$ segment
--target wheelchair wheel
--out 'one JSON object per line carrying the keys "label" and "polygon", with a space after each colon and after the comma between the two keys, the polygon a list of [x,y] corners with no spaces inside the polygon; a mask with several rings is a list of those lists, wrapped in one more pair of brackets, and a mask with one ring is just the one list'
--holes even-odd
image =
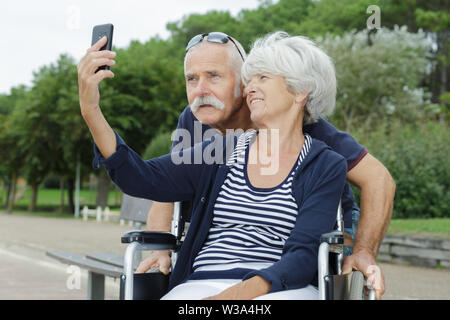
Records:
{"label": "wheelchair wheel", "polygon": [[364,300],[364,276],[362,272],[358,271],[353,271],[351,279],[350,290],[349,299],[352,300]]}

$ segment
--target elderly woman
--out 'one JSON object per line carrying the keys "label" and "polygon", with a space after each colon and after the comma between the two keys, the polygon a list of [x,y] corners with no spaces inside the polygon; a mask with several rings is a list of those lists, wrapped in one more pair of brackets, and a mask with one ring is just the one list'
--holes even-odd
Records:
{"label": "elderly woman", "polygon": [[[102,163],[113,181],[127,194],[163,202],[193,200],[194,206],[190,226],[170,279],[171,290],[163,299],[317,299],[317,258],[320,235],[330,231],[335,223],[337,209],[344,185],[347,168],[345,160],[322,142],[302,133],[302,127],[331,112],[335,104],[336,83],[333,65],[329,57],[311,41],[303,37],[291,37],[279,31],[256,41],[242,69],[246,97],[252,120],[258,128],[240,135],[228,135],[222,139],[216,137],[181,152],[177,156],[189,160],[176,165],[169,154],[152,160],[142,160],[115,132],[114,152],[109,152],[112,129],[100,130],[87,120],[97,145],[95,164]],[[194,154],[206,155],[208,150],[215,150],[215,164],[209,161],[193,164]],[[233,145],[233,152],[226,152],[229,145]]]}

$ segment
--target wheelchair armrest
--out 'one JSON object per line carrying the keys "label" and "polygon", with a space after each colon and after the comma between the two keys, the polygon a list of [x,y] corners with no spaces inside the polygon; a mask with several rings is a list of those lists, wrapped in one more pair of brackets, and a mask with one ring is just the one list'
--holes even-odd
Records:
{"label": "wheelchair armrest", "polygon": [[178,244],[177,239],[174,235],[168,232],[157,232],[138,230],[133,230],[131,231],[125,232],[121,238],[121,243],[128,243],[137,242],[141,244],[156,244],[171,245],[175,248]]}
{"label": "wheelchair armrest", "polygon": [[155,232],[139,230],[132,230],[132,231],[125,232],[121,238],[121,243],[128,243],[124,257],[124,273],[121,277],[121,284],[123,281],[123,293],[120,294],[127,300],[132,299],[133,295],[134,263],[135,265],[134,259],[136,251],[149,250],[177,250],[179,247],[179,241],[173,234],[166,232]]}
{"label": "wheelchair armrest", "polygon": [[332,244],[343,244],[344,242],[344,237],[342,232],[340,231],[334,231],[332,232],[326,233],[321,235],[320,239],[320,243],[327,242],[325,243]]}

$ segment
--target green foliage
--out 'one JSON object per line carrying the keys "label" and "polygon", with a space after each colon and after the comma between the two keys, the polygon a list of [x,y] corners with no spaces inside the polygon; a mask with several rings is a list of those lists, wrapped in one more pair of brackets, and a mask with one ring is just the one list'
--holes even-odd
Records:
{"label": "green foliage", "polygon": [[259,7],[253,10],[243,10],[239,13],[238,20],[240,23],[240,29],[237,33],[233,33],[242,44],[248,50],[252,41],[259,37],[263,36],[268,33],[280,30],[294,34],[298,34],[299,26],[309,14],[311,8],[313,7],[314,1],[310,0],[281,0],[273,4],[271,1],[262,1]]}
{"label": "green foliage", "polygon": [[369,16],[366,12],[367,7],[376,3],[378,1],[368,0],[342,0],[338,1],[332,0],[315,1],[308,15],[306,15],[304,19],[299,19],[299,24],[294,33],[307,36],[311,38],[328,33],[335,35],[343,34],[345,32],[353,29],[358,30],[362,30],[366,28],[366,21]]}
{"label": "green foliage", "polygon": [[[38,72],[34,73],[33,86],[26,96],[22,108],[14,109],[17,115],[15,127],[24,130],[19,143],[26,152],[24,171],[23,171],[29,183],[41,183],[50,170],[62,176],[73,176],[75,171],[76,157],[78,153],[86,155],[89,149],[90,138],[79,112],[77,80],[77,71],[73,59],[65,55],[61,55],[56,63],[42,67]],[[89,164],[90,159],[86,156],[82,158],[86,168]]]}
{"label": "green foliage", "polygon": [[[229,12],[210,11],[205,14],[191,14],[182,18],[180,21],[168,23],[166,27],[170,32],[174,42],[179,47],[184,49],[188,42],[194,35],[218,31],[224,32],[231,35],[239,34],[240,25],[237,19],[231,16]],[[183,49],[182,55],[184,56],[184,51]]]}
{"label": "green foliage", "polygon": [[[446,124],[439,124],[431,121],[421,124],[408,124],[396,121],[390,121],[369,132],[361,130],[353,133],[361,144],[365,145],[369,152],[384,164],[396,182],[396,193],[393,218],[404,218],[419,217],[423,218],[434,217],[450,217],[450,163],[447,158],[450,153],[450,133]],[[359,198],[359,191],[354,188],[355,193]]]}
{"label": "green foliage", "polygon": [[416,22],[417,20],[418,25],[426,28],[435,32],[438,32],[448,30],[450,27],[450,13],[447,11],[432,11],[424,10],[419,8],[415,10]]}
{"label": "green foliage", "polygon": [[395,118],[407,122],[416,121],[423,113],[423,108],[427,102],[427,92],[418,86],[422,78],[426,75],[429,64],[426,54],[429,43],[421,32],[415,34],[407,32],[406,28],[397,28],[390,30],[382,28],[376,34],[371,34],[366,30],[358,32],[354,31],[348,32],[340,36],[329,36],[316,38],[317,41],[334,60],[338,82],[338,89],[335,115],[331,118],[333,123],[347,131],[351,131],[355,124],[362,126],[368,129],[389,118]]}
{"label": "green foliage", "polygon": [[179,114],[186,105],[184,82],[183,61],[173,58],[165,41],[153,39],[144,44],[134,41],[125,49],[116,49],[117,54],[116,63],[112,70],[115,74],[115,79],[107,79],[101,86],[101,107],[103,112],[113,128],[138,152],[142,152],[152,138],[161,130],[175,129]]}
{"label": "green foliage", "polygon": [[280,0],[275,3],[271,1],[261,1],[259,7],[255,9],[243,9],[235,18],[228,12],[210,11],[205,14],[193,14],[183,17],[180,21],[168,23],[166,27],[171,33],[171,38],[175,44],[184,49],[188,41],[195,35],[217,31],[224,32],[234,37],[248,50],[252,41],[259,37],[271,32],[278,30],[283,30],[287,32],[296,33],[299,24],[308,14],[309,9],[313,6],[314,1],[310,0]]}
{"label": "green foliage", "polygon": [[28,90],[24,85],[11,89],[11,94],[5,98],[3,97],[1,106],[3,114],[0,114],[0,159],[3,159],[0,163],[0,179],[6,182],[10,180],[11,175],[18,172],[24,161],[26,150],[19,141],[26,131],[23,127],[17,126],[16,123],[20,123],[21,118],[20,116],[21,112],[24,108],[23,102],[26,96]]}
{"label": "green foliage", "polygon": [[169,132],[167,133],[162,133],[153,138],[151,142],[148,146],[143,154],[143,158],[146,159],[150,159],[158,157],[166,154],[169,153],[172,142],[171,139],[171,133]]}

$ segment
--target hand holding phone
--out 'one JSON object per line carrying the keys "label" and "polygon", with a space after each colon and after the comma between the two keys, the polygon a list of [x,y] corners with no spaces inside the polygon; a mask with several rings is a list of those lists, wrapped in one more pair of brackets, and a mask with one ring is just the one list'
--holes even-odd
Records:
{"label": "hand holding phone", "polygon": [[114,73],[103,66],[111,66],[115,64],[113,58],[117,55],[110,50],[112,45],[112,25],[94,26],[92,41],[93,45],[89,48],[77,67],[78,73],[79,101],[81,114],[87,125],[102,155],[107,158],[115,152],[116,148],[116,138],[113,130],[108,123],[102,113],[99,102],[100,102],[99,83],[106,78],[114,78]]}
{"label": "hand holding phone", "polygon": [[108,68],[116,63],[114,60],[116,54],[110,50],[112,43],[112,25],[94,26],[92,42],[94,43],[87,51],[85,55],[81,60],[77,67],[78,71],[79,97],[80,106],[82,114],[85,115],[96,113],[99,108],[99,102],[100,98],[99,89],[99,83],[106,78],[114,78],[114,73]]}
{"label": "hand holding phone", "polygon": [[[92,36],[91,46],[92,46],[105,36],[107,37],[107,41],[105,45],[100,48],[99,51],[105,50],[109,50],[110,51],[112,47],[112,41],[114,26],[111,24],[104,24],[102,25],[98,25],[94,26]],[[104,66],[99,67],[96,72],[99,70],[108,70],[111,68],[110,67],[106,65],[102,65]]]}

